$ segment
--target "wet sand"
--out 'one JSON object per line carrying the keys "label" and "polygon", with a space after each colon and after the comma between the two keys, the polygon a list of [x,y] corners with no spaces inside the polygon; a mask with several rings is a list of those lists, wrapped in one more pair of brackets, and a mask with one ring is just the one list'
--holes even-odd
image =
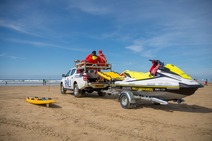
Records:
{"label": "wet sand", "polygon": [[[212,84],[200,89],[193,95],[185,98],[185,103],[179,104],[172,102],[168,105],[155,105],[148,103],[139,104],[136,109],[123,109],[117,101],[117,97],[107,95],[104,97],[100,97],[95,94],[89,94],[81,98],[76,98],[70,93],[64,94],[60,94],[59,86],[4,86],[0,87],[0,141],[26,141],[30,140],[39,141],[90,141],[155,141],[212,141]],[[25,101],[25,98],[30,96],[49,97],[56,100],[56,103],[47,108],[46,106],[34,105]]]}

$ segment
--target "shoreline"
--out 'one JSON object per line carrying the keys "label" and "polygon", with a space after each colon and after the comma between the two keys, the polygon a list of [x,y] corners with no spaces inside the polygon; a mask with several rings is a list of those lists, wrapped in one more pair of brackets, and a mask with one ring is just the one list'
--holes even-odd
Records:
{"label": "shoreline", "polygon": [[40,86],[45,85],[59,85],[59,84],[61,80],[55,79],[31,79],[27,80],[21,79],[17,80],[19,79],[12,79],[8,80],[0,80],[0,86],[28,86],[26,85],[31,86],[32,84],[32,86],[36,85]]}
{"label": "shoreline", "polygon": [[[5,87],[14,86],[50,86],[48,85],[53,86],[59,86],[60,84],[60,80],[56,82],[54,82],[48,83],[48,82],[45,84],[42,83],[44,82],[32,83],[34,82],[28,83],[19,83],[21,82],[15,83],[16,82],[12,83],[6,83],[8,84],[4,83],[0,83],[0,87],[4,87],[5,85]],[[212,85],[212,82],[208,82],[208,83],[209,84],[205,85],[203,81],[202,83],[199,84],[203,84],[201,85],[205,86]]]}

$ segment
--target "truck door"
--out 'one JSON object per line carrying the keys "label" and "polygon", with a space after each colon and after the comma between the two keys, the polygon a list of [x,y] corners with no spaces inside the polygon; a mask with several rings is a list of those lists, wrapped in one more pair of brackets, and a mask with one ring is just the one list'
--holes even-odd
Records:
{"label": "truck door", "polygon": [[76,69],[72,69],[70,73],[69,80],[69,88],[73,89],[74,76]]}
{"label": "truck door", "polygon": [[72,89],[73,87],[72,83],[73,83],[74,74],[76,70],[77,69],[71,69],[66,75],[65,84],[65,88]]}
{"label": "truck door", "polygon": [[65,81],[65,88],[70,88],[70,83],[69,78],[70,80],[70,74],[72,70],[71,70],[66,74]]}

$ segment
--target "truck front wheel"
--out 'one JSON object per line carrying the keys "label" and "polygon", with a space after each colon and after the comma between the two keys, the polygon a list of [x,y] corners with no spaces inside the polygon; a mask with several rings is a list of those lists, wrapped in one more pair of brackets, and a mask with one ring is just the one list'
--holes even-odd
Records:
{"label": "truck front wheel", "polygon": [[62,94],[66,94],[66,90],[61,82],[60,89],[60,90]]}
{"label": "truck front wheel", "polygon": [[77,84],[74,84],[74,96],[77,97],[81,97],[81,94]]}

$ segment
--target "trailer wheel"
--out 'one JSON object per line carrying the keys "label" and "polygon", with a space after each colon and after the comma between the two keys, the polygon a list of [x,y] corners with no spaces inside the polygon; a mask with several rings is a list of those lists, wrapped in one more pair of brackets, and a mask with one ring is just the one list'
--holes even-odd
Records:
{"label": "trailer wheel", "polygon": [[130,104],[128,96],[126,94],[122,94],[119,100],[120,100],[120,103],[122,107],[123,108],[127,109],[132,108]]}
{"label": "trailer wheel", "polygon": [[77,84],[74,84],[74,91],[73,92],[75,97],[81,97],[81,94]]}
{"label": "trailer wheel", "polygon": [[60,91],[62,94],[66,94],[66,90],[63,85],[62,82],[60,86]]}

